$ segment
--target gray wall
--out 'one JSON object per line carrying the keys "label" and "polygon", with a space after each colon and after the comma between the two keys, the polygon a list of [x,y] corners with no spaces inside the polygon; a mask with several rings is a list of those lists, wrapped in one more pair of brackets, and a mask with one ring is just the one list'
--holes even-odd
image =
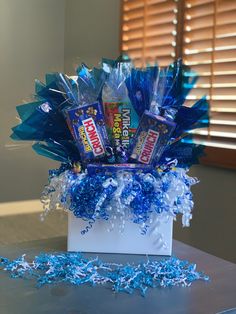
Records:
{"label": "gray wall", "polygon": [[50,167],[54,167],[54,163],[46,159],[36,155],[29,146],[23,149],[13,150],[9,150],[5,148],[5,144],[10,144],[9,136],[11,127],[17,124],[15,106],[28,98],[34,91],[34,78],[43,79],[44,73],[52,71],[62,71],[64,68],[64,17],[65,11],[64,4],[64,0],[0,0],[0,105],[0,171],[1,177],[0,198],[0,202],[17,200],[38,198],[41,192],[43,186],[47,181],[47,172]]}
{"label": "gray wall", "polygon": [[193,218],[190,228],[182,228],[180,219],[175,224],[174,233],[174,237],[179,240],[183,241],[217,256],[236,262],[236,247],[235,243],[236,239],[236,171],[212,167],[198,165],[191,168],[190,175],[197,178],[201,181],[192,188],[195,204],[193,212]]}
{"label": "gray wall", "polygon": [[46,72],[65,71],[69,74],[73,74],[77,64],[84,61],[90,64],[96,64],[102,56],[112,58],[118,56],[119,46],[119,0],[26,0],[0,0],[0,105],[0,172],[2,177],[0,191],[0,202],[39,198],[43,186],[47,181],[48,169],[55,167],[59,164],[37,155],[33,152],[29,143],[23,148],[11,150],[5,146],[18,144],[9,140],[10,128],[18,123],[16,116],[15,106],[27,100],[34,91],[34,79],[38,78],[42,80]]}
{"label": "gray wall", "polygon": [[116,58],[119,54],[119,36],[120,0],[66,0],[66,16],[65,39],[65,69],[68,74],[73,74],[77,64],[84,62],[91,66],[95,65],[100,61],[101,57]]}

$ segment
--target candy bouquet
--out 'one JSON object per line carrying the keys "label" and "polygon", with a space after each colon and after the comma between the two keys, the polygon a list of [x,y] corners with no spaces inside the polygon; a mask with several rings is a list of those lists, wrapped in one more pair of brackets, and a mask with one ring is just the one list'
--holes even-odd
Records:
{"label": "candy bouquet", "polygon": [[[194,144],[190,131],[195,128],[206,126],[208,122],[208,106],[205,97],[198,101],[190,108],[184,105],[186,97],[196,81],[197,76],[178,60],[168,67],[162,69],[157,66],[148,66],[143,69],[135,68],[130,61],[120,58],[116,61],[103,59],[99,68],[90,69],[84,64],[78,67],[76,77],[69,77],[61,73],[47,74],[45,84],[36,80],[34,101],[17,107],[21,123],[13,128],[12,139],[34,141],[33,148],[38,154],[59,161],[62,165],[57,169],[49,171],[49,182],[45,187],[41,197],[46,213],[51,210],[60,209],[67,210],[72,223],[69,227],[69,237],[74,232],[74,239],[84,251],[89,251],[87,243],[92,242],[95,252],[119,252],[114,249],[120,245],[120,252],[164,254],[160,249],[167,246],[165,236],[172,236],[172,222],[178,214],[182,215],[182,226],[189,226],[193,204],[190,188],[198,179],[187,176],[187,171],[192,164],[196,163],[203,151],[202,147]],[[192,282],[199,279],[209,281],[209,277],[196,271],[196,265],[174,257],[155,261],[147,260],[137,265],[129,263],[125,265],[105,262],[97,258],[87,258],[78,253],[59,252],[46,254],[42,253],[31,260],[26,259],[24,255],[14,260],[0,257],[0,267],[9,272],[13,278],[30,278],[36,280],[39,286],[64,282],[76,285],[111,285],[113,291],[133,293],[136,289],[144,295],[149,287],[189,286]],[[76,231],[71,227],[80,226],[79,221],[84,222],[84,227]],[[150,251],[148,246],[152,237],[156,238]],[[165,223],[170,227],[166,233],[162,233]],[[98,249],[102,242],[105,250]],[[103,221],[105,228],[100,229]],[[110,242],[111,249],[106,249]],[[170,247],[167,255],[171,253]]]}
{"label": "candy bouquet", "polygon": [[34,141],[33,148],[37,153],[60,162],[60,168],[49,171],[49,183],[45,186],[41,199],[46,213],[51,210],[60,209],[69,211],[73,216],[85,222],[86,226],[79,231],[84,237],[93,229],[97,222],[102,220],[106,222],[107,231],[117,231],[122,234],[130,221],[139,227],[139,233],[144,237],[151,232],[156,234],[159,245],[165,245],[165,240],[158,230],[160,222],[174,219],[181,213],[183,226],[188,226],[192,215],[193,201],[190,189],[198,180],[187,175],[189,167],[197,162],[203,151],[202,146],[194,144],[191,138],[191,129],[206,126],[208,122],[208,105],[205,98],[197,101],[191,108],[184,105],[186,97],[196,82],[197,76],[179,60],[164,69],[157,66],[148,66],[143,69],[135,68],[131,61],[120,58],[115,60],[102,59],[99,68],[90,69],[85,64],[79,65],[75,78],[61,73],[47,74],[45,82],[35,81],[35,101],[16,107],[22,123],[13,128],[12,139]]}

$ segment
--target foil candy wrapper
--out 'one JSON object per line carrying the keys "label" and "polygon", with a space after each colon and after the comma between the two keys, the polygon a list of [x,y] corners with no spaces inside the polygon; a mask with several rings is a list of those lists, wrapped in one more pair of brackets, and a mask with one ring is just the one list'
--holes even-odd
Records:
{"label": "foil candy wrapper", "polygon": [[170,139],[171,135],[175,128],[176,124],[172,121],[167,120],[163,117],[153,114],[146,110],[143,115],[139,124],[139,126],[133,139],[129,152],[130,159],[139,163],[148,164],[153,164],[158,162],[167,144]]}
{"label": "foil candy wrapper", "polygon": [[129,147],[131,139],[134,135],[137,129],[139,121],[139,118],[131,103],[128,101],[121,101],[119,102],[104,102],[105,117],[109,136],[111,140],[114,147],[118,148],[121,146],[126,149]]}
{"label": "foil candy wrapper", "polygon": [[106,129],[104,115],[102,106],[99,102],[95,102],[95,103],[87,105],[80,106],[76,108],[70,109],[66,111],[67,121],[69,127],[76,141],[82,160],[86,161],[98,159],[103,158],[106,154],[106,148],[111,146],[109,141]]}
{"label": "foil candy wrapper", "polygon": [[99,173],[102,174],[111,174],[116,173],[119,171],[126,171],[134,173],[139,172],[148,173],[146,172],[150,172],[155,169],[151,166],[142,165],[142,164],[127,163],[125,164],[88,164],[87,167],[88,175],[95,175]]}

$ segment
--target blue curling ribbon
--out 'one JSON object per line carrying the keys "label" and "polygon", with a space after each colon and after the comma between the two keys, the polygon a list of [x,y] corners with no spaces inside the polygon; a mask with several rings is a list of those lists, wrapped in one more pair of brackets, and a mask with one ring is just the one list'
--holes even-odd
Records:
{"label": "blue curling ribbon", "polygon": [[89,233],[89,231],[93,226],[94,222],[95,224],[95,219],[92,219],[88,221],[88,225],[84,228],[86,229],[81,230],[81,235],[85,235],[88,231]]}
{"label": "blue curling ribbon", "polygon": [[148,231],[148,230],[150,227],[150,226],[145,224],[142,228],[141,231],[141,235],[146,235]]}
{"label": "blue curling ribbon", "polygon": [[[111,174],[107,173],[97,173],[94,175],[89,175],[83,172],[78,174],[69,170],[54,172],[42,195],[42,201],[44,204],[46,211],[59,207],[71,211],[78,218],[89,221],[99,219],[110,220],[112,224],[114,220],[119,219],[122,226],[128,220],[140,225],[151,225],[153,215],[157,218],[161,214],[167,217],[170,216],[174,217],[178,214],[182,214],[184,220],[183,225],[189,225],[193,205],[192,196],[190,189],[192,185],[198,182],[195,178],[190,178],[186,173],[186,169],[177,168],[171,169],[176,166],[176,161],[168,161],[168,167],[163,166],[161,171],[154,170],[150,173],[118,171]],[[184,145],[189,149],[188,145],[182,144],[181,145],[179,151],[182,156],[183,163],[187,163],[192,154],[189,150],[184,151],[182,145]],[[174,145],[180,145],[179,143]]]}
{"label": "blue curling ribbon", "polygon": [[58,176],[67,170],[68,170],[72,167],[69,165],[67,164],[69,163],[62,163],[60,167],[61,168],[49,170],[49,179],[50,181],[53,177],[57,177]]}

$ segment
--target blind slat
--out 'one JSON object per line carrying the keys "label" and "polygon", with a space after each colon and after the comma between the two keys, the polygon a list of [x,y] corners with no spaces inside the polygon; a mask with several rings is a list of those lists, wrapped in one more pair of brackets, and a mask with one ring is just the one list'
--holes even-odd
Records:
{"label": "blind slat", "polygon": [[189,8],[187,8],[185,13],[186,17],[187,20],[195,18],[197,18],[212,15],[213,15],[214,11],[214,2],[207,2],[198,6],[192,6]]}
{"label": "blind slat", "polygon": [[[186,24],[191,23],[195,23],[195,26],[198,21],[200,23],[199,26],[201,25],[201,21],[202,19],[206,21],[206,19],[213,20],[214,12],[214,7],[212,4],[211,9],[212,10],[208,10],[208,8],[203,10],[202,14],[195,14],[191,9],[187,10],[186,19]],[[233,10],[218,12],[217,13],[217,20],[216,25],[221,25],[228,24],[230,20],[232,22],[233,22],[235,18],[236,12],[236,6]]]}
{"label": "blind slat", "polygon": [[211,66],[210,64],[206,64],[192,65],[191,68],[193,70],[200,76],[205,76],[205,75],[209,76],[214,75],[223,75],[236,74],[236,63],[234,62],[222,62],[224,63],[219,62],[214,64],[214,69],[212,73],[211,70]]}
{"label": "blind slat", "polygon": [[[149,27],[146,28],[147,32],[146,38],[148,39],[146,40],[151,40],[156,38],[158,37],[162,37],[169,36],[170,34],[174,37],[175,37],[172,32],[173,32],[173,27],[174,26],[170,25],[170,28],[167,24],[165,28],[158,27],[158,31],[154,28]],[[127,42],[131,42],[135,40],[139,39],[143,40],[143,32],[142,30],[138,30],[134,31],[130,30],[132,31],[123,31],[123,38],[122,36],[123,43]]]}
{"label": "blind slat", "polygon": [[187,0],[187,3],[192,7],[197,7],[195,6],[199,7],[197,6],[207,5],[214,2],[214,0],[196,0],[198,1],[194,0]]}
{"label": "blind slat", "polygon": [[216,125],[227,125],[236,126],[236,113],[232,114],[228,113],[216,112],[212,112],[211,116],[210,123]]}
{"label": "blind slat", "polygon": [[[147,58],[151,57],[153,58],[159,58],[159,57],[166,56],[171,56],[173,49],[173,47],[169,45],[165,45],[167,46],[153,47],[146,47],[145,52],[146,59]],[[124,50],[124,52],[126,51],[135,58],[141,58],[142,56],[142,51],[139,49],[127,49],[129,50]],[[158,57],[157,57],[158,54]]]}
{"label": "blind slat", "polygon": [[211,125],[210,129],[196,129],[191,131],[192,134],[198,134],[204,136],[211,135],[209,136],[216,137],[220,137],[225,138],[236,139],[236,126],[231,126],[227,125],[221,126],[216,125]]}
{"label": "blind slat", "polygon": [[[162,35],[167,35],[172,34],[172,33],[175,29],[175,27],[171,24],[167,23],[169,24],[163,24],[158,26],[158,28],[150,26],[148,27],[146,27],[146,38]],[[123,28],[123,35],[124,41],[128,41],[133,39],[142,38],[143,40],[143,30],[142,28],[134,29],[127,29],[127,27],[125,31]]]}
{"label": "blind slat", "polygon": [[132,1],[124,1],[124,3],[123,8],[124,12],[128,10],[134,10],[136,9],[144,6],[144,1],[142,0],[134,0]]}
{"label": "blind slat", "polygon": [[160,14],[165,12],[174,11],[176,8],[176,6],[174,2],[172,1],[166,1],[162,3],[149,3],[150,5],[148,8],[149,14],[153,15],[156,14]]}
{"label": "blind slat", "polygon": [[123,17],[124,21],[128,21],[142,18],[144,13],[144,9],[142,8],[140,9],[138,9],[134,11],[129,11],[125,13]]}
{"label": "blind slat", "polygon": [[226,75],[221,75],[215,76],[212,78],[211,79],[211,75],[207,76],[201,76],[198,80],[196,84],[197,87],[202,85],[203,84],[211,84],[211,81],[213,85],[215,84],[216,86],[214,87],[221,87],[218,85],[223,84],[232,84],[231,86],[235,84],[236,82],[236,74],[224,74]]}
{"label": "blind slat", "polygon": [[[236,56],[235,49],[227,49],[229,50],[215,51],[214,54],[214,61],[218,63],[223,62],[229,62],[236,61]],[[207,63],[211,63],[212,61],[212,52],[199,52],[201,53],[190,54],[188,55],[188,59],[187,64],[196,63],[194,64]]]}
{"label": "blind slat", "polygon": [[[157,63],[158,61],[158,65],[162,67],[169,65],[173,60],[174,59],[170,56],[161,56],[155,57],[157,56],[151,57],[153,56],[147,56],[146,54],[145,61],[145,62],[151,65],[153,65]],[[137,67],[142,67],[143,65],[142,57],[138,58],[132,58],[133,61]]]}
{"label": "blind slat", "polygon": [[161,25],[163,23],[168,23],[173,24],[173,20],[175,19],[175,13],[173,12],[166,12],[168,13],[163,13],[158,16],[158,18],[155,16],[149,16],[146,22],[147,27],[148,26],[155,25]]}
{"label": "blind slat", "polygon": [[[174,36],[172,35],[166,35],[164,36],[155,36],[157,37],[152,36],[151,38],[147,38],[146,41],[146,47],[156,47],[169,46],[174,40]],[[123,44],[123,47],[126,49],[131,49],[140,48],[144,45],[143,44],[142,40],[137,40],[133,41],[129,41]]]}
{"label": "blind slat", "polygon": [[185,42],[188,42],[186,39],[190,38],[190,41],[201,41],[207,39],[213,39],[214,35],[217,40],[220,43],[223,41],[219,39],[224,39],[228,37],[234,37],[236,33],[236,31],[235,26],[230,28],[229,28],[227,24],[224,29],[223,27],[216,28],[215,33],[216,34],[213,33],[213,29],[212,27],[197,29],[192,31],[188,33],[186,33],[185,40]]}
{"label": "blind slat", "polygon": [[[194,142],[197,144],[204,145],[211,147],[221,148],[230,149],[236,150],[236,146],[235,139],[230,139],[226,138],[222,139],[219,137],[210,138],[210,140],[208,137],[199,135],[195,135],[194,138],[195,138]],[[192,143],[192,140],[190,140],[187,138],[183,140],[185,141],[183,142],[189,143],[187,142]]]}
{"label": "blind slat", "polygon": [[235,101],[231,101],[223,100],[222,101],[212,100],[211,103],[211,110],[214,112],[225,112],[236,113],[236,110]]}
{"label": "blind slat", "polygon": [[225,97],[227,99],[235,99],[236,101],[236,92],[235,94],[236,89],[235,87],[229,86],[225,88],[208,88],[210,87],[202,88],[194,88],[194,89],[191,93],[192,96],[200,96],[207,95],[210,97],[211,92],[212,94],[212,96],[216,98],[221,98]]}
{"label": "blind slat", "polygon": [[143,28],[144,24],[143,22],[143,18],[137,18],[139,19],[135,19],[128,21],[124,21],[123,28],[123,30],[129,30],[134,29]]}
{"label": "blind slat", "polygon": [[[190,20],[186,21],[185,26],[185,31],[196,31],[202,29],[207,29],[212,28],[214,24],[213,17],[212,15],[209,19],[208,15],[207,17],[203,17],[198,19]],[[222,16],[222,21],[218,19],[216,27],[216,33],[218,36],[222,35],[227,36],[228,33],[235,33],[235,24],[232,20]]]}
{"label": "blind slat", "polygon": [[[236,113],[235,101],[225,100],[211,100],[211,110],[212,112],[229,113],[231,114]],[[195,102],[195,100],[186,100],[185,103],[186,106],[191,107]]]}

